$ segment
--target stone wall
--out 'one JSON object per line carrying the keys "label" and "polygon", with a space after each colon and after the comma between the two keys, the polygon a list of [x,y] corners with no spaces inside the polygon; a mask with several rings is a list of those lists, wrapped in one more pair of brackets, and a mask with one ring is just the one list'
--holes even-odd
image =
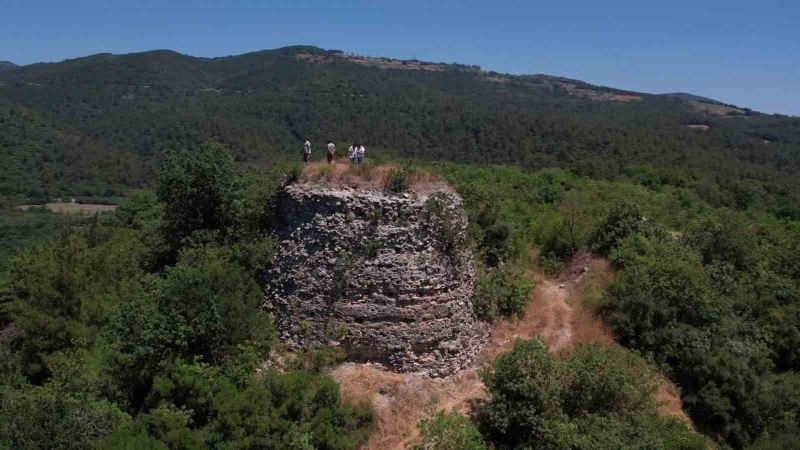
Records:
{"label": "stone wall", "polygon": [[280,244],[275,264],[264,274],[265,306],[273,315],[282,339],[295,348],[314,342],[342,346],[350,360],[377,363],[396,371],[421,371],[436,377],[446,375],[468,366],[487,339],[487,327],[475,318],[472,308],[475,269],[467,246],[463,244],[467,220],[455,194],[388,194],[376,189],[356,189],[318,184],[299,183],[287,186],[279,201],[281,223],[276,230]]}

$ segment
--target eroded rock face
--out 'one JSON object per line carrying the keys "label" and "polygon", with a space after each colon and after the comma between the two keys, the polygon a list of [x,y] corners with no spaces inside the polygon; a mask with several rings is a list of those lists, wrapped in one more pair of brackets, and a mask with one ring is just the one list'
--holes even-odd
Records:
{"label": "eroded rock face", "polygon": [[395,371],[420,371],[435,376],[447,375],[467,366],[477,354],[488,335],[486,326],[475,318],[471,302],[475,270],[469,250],[463,245],[466,222],[459,198],[452,194],[386,194],[381,191],[300,183],[288,186],[279,203],[282,222],[277,231],[280,247],[274,266],[265,275],[265,307],[272,312],[283,340],[296,348],[315,341],[343,346],[350,360],[379,363]]}

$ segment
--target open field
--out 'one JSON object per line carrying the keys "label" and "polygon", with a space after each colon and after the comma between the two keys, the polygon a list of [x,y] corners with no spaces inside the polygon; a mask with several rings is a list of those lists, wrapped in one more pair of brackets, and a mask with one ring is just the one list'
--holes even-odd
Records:
{"label": "open field", "polygon": [[66,214],[90,214],[110,212],[116,209],[118,205],[92,204],[68,203],[61,202],[57,203],[48,203],[41,205],[20,205],[15,208],[23,211],[36,208],[44,208],[52,212]]}

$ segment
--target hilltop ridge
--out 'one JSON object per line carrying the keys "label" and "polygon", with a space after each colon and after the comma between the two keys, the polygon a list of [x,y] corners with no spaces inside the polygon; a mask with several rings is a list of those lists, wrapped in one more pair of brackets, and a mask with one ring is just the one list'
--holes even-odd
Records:
{"label": "hilltop ridge", "polygon": [[626,166],[645,164],[797,186],[800,170],[800,119],[764,114],[687,95],[661,95],[632,92],[550,75],[512,75],[483,70],[478,66],[363,56],[309,46],[295,46],[222,57],[200,58],[165,50],[117,55],[104,53],[52,63],[37,63],[0,72],[0,195],[20,202],[43,201],[56,197],[118,197],[128,189],[149,185],[165,149],[190,150],[208,139],[228,145],[240,161],[261,163],[296,158],[301,141],[309,138],[317,148],[322,141],[333,140],[344,145],[356,139],[370,147],[392,149],[398,156],[434,160],[521,165],[527,168],[566,167],[586,173],[620,173]]}
{"label": "hilltop ridge", "polygon": [[[0,67],[31,69],[29,73],[17,79],[37,78],[39,82],[58,79],[59,66],[85,70],[87,63],[109,63],[120,67],[127,66],[131,69],[143,64],[148,68],[155,68],[160,64],[173,64],[184,69],[188,65],[194,65],[189,72],[184,72],[180,76],[199,82],[219,82],[238,71],[257,69],[259,64],[272,59],[290,57],[304,62],[321,64],[336,62],[345,62],[384,69],[432,72],[464,72],[480,75],[488,80],[502,83],[512,80],[526,82],[533,86],[553,88],[559,87],[574,95],[595,100],[616,101],[632,101],[627,98],[619,99],[616,95],[639,97],[643,95],[660,95],[625,90],[591,84],[584,81],[548,74],[511,74],[482,69],[481,65],[426,61],[415,59],[402,59],[380,56],[361,55],[340,50],[328,50],[308,45],[296,45],[267,50],[261,50],[242,54],[213,57],[198,57],[167,49],[159,49],[123,54],[101,53],[55,62],[43,62],[20,66],[4,61],[0,63]],[[661,95],[687,101],[696,100],[721,105],[725,103],[692,94],[676,93]],[[588,91],[605,92],[612,95],[588,95]]]}

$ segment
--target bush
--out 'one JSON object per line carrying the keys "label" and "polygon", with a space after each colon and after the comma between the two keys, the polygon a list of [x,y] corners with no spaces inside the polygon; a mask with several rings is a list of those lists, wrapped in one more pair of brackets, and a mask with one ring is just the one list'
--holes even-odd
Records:
{"label": "bush", "polygon": [[506,266],[501,268],[490,269],[477,278],[475,288],[475,295],[473,299],[473,307],[480,320],[493,321],[499,316],[515,316],[522,317],[528,298],[533,286],[524,275],[514,272]]}
{"label": "bush", "polygon": [[755,233],[747,223],[737,214],[730,212],[712,216],[706,216],[692,223],[687,233],[686,240],[692,247],[700,253],[705,264],[710,264],[715,262],[728,264],[738,271],[747,271],[753,268],[758,257],[757,252],[758,244]]}
{"label": "bush", "polygon": [[420,421],[419,427],[422,443],[417,446],[417,450],[483,450],[487,448],[480,433],[476,427],[469,419],[458,413],[447,414],[440,410],[431,418]]}
{"label": "bush", "polygon": [[72,349],[48,355],[47,368],[53,375],[46,383],[36,386],[25,383],[3,384],[0,388],[0,448],[31,449],[81,449],[90,447],[93,441],[107,436],[116,428],[129,422],[130,418],[115,405],[99,396],[97,373],[91,351]]}
{"label": "bush", "polygon": [[607,347],[597,344],[579,346],[574,354],[562,359],[552,354],[539,338],[531,341],[517,341],[512,351],[497,358],[493,366],[481,374],[490,398],[480,409],[481,426],[489,440],[501,448],[559,448],[594,449],[680,448],[703,449],[707,447],[704,439],[693,433],[689,427],[657,416],[652,395],[655,389],[652,376],[644,361],[627,351],[617,347]]}
{"label": "bush", "polygon": [[463,251],[467,245],[466,237],[460,226],[461,218],[454,204],[454,200],[449,194],[442,192],[437,192],[429,197],[424,206],[425,216],[425,220],[437,238],[440,246],[440,250],[449,258],[456,263],[460,263]]}
{"label": "bush", "polygon": [[634,266],[639,259],[651,254],[655,251],[653,247],[656,241],[650,239],[639,233],[634,233],[622,239],[621,239],[609,254],[608,257],[615,269],[622,269],[629,266]]}
{"label": "bush", "polygon": [[649,236],[655,235],[656,231],[654,227],[645,216],[643,210],[637,205],[633,203],[623,201],[615,204],[607,216],[595,229],[590,239],[590,245],[593,251],[603,255],[609,255],[614,248],[625,238],[634,233],[639,233]]}
{"label": "bush", "polygon": [[386,174],[386,184],[385,189],[391,193],[400,193],[407,192],[410,188],[410,173],[408,169],[403,168],[401,169],[390,169]]}
{"label": "bush", "polygon": [[94,440],[105,437],[129,418],[113,404],[105,400],[98,399],[92,395],[76,394],[62,391],[51,385],[33,386],[5,393],[0,399],[0,447],[19,449],[87,449]]}
{"label": "bush", "polygon": [[[693,336],[703,335],[702,330],[720,319],[720,306],[711,289],[710,280],[702,265],[698,254],[676,242],[639,237],[626,241],[615,255],[616,261],[626,260],[627,268],[609,288],[609,307],[607,316],[609,323],[623,344],[645,351],[660,352],[668,348],[673,352],[678,352],[675,340],[682,340],[688,337],[687,327],[701,333],[691,332]],[[633,242],[639,244],[634,250]]]}
{"label": "bush", "polygon": [[155,231],[160,223],[163,212],[157,196],[153,191],[147,190],[136,190],[128,193],[125,198],[114,212],[113,216],[115,224],[131,229],[150,232]]}
{"label": "bush", "polygon": [[346,405],[340,401],[338,387],[334,381],[326,376],[299,371],[282,374],[272,371],[265,372],[259,377],[252,376],[244,386],[238,386],[212,366],[181,362],[157,378],[151,400],[157,406],[138,416],[135,425],[120,428],[102,444],[101,448],[129,447],[143,436],[150,436],[144,441],[156,446],[161,445],[171,448],[248,448],[353,449],[364,439],[364,427],[371,422],[371,412],[367,407]]}
{"label": "bush", "polygon": [[276,165],[266,170],[248,172],[243,178],[244,189],[241,216],[241,220],[236,227],[248,235],[265,236],[277,221],[278,195],[285,186],[294,182],[299,178],[299,167],[295,165]]}
{"label": "bush", "polygon": [[496,222],[485,229],[481,244],[486,256],[486,261],[489,266],[495,267],[505,260],[510,250],[510,246],[512,238],[513,230],[512,226],[506,222]]}

